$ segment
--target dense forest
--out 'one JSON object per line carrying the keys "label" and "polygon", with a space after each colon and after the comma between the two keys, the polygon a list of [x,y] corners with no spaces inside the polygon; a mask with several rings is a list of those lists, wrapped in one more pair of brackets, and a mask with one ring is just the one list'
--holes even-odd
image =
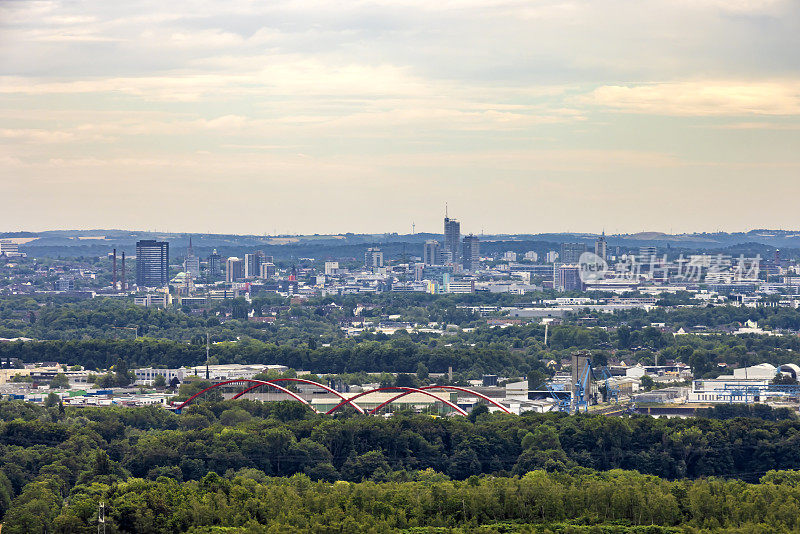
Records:
{"label": "dense forest", "polygon": [[[98,500],[106,501],[115,529],[120,532],[189,531],[193,526],[222,525],[258,529],[255,525],[292,525],[296,533],[352,519],[376,532],[425,526],[467,529],[479,524],[505,521],[554,525],[573,520],[601,523],[623,521],[623,525],[735,527],[754,522],[789,531],[796,528],[799,474],[770,472],[800,467],[800,423],[787,412],[761,407],[749,414],[760,418],[666,420],[640,416],[629,418],[529,414],[519,417],[475,412],[468,418],[437,418],[407,413],[387,419],[346,414],[333,418],[316,415],[296,403],[263,403],[248,401],[207,402],[190,407],[180,416],[159,408],[69,408],[0,401],[0,505],[6,532],[54,532],[87,532],[96,516]],[[759,484],[720,480],[736,478]]]}

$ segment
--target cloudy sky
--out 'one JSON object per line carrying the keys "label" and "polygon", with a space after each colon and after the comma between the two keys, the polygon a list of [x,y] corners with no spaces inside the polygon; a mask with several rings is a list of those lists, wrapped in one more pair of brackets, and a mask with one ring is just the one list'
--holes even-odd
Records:
{"label": "cloudy sky", "polygon": [[271,233],[400,232],[440,230],[445,201],[466,232],[636,231],[702,231],[800,227],[800,9],[799,0],[549,0],[215,1],[1,0],[0,11],[0,229],[121,228],[208,232]]}

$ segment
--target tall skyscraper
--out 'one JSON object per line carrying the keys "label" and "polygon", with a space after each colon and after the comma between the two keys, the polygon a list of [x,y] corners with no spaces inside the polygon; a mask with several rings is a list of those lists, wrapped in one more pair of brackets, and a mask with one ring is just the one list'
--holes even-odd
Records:
{"label": "tall skyscraper", "polygon": [[607,255],[607,243],[605,238],[604,231],[603,231],[602,235],[596,240],[595,245],[595,254],[604,260],[607,260],[608,256]]}
{"label": "tall skyscraper", "polygon": [[194,254],[191,236],[189,242],[189,246],[187,250],[187,254],[184,263],[184,271],[188,273],[191,277],[196,278],[200,276],[200,265],[199,258]]}
{"label": "tall skyscraper", "polygon": [[249,254],[245,254],[244,261],[244,278],[253,279],[260,277],[260,267],[263,262],[264,264],[265,256],[264,251],[256,251],[255,253]]}
{"label": "tall skyscraper", "polygon": [[444,221],[444,243],[443,252],[446,258],[449,253],[449,261],[454,264],[459,264],[461,251],[460,248],[461,241],[460,232],[460,223],[458,220],[449,218],[446,214]]}
{"label": "tall skyscraper", "polygon": [[380,248],[368,248],[365,254],[365,267],[368,269],[376,268],[380,268],[384,266],[384,258],[383,253]]}
{"label": "tall skyscraper", "polygon": [[221,263],[221,257],[215,248],[212,252],[208,259],[208,270],[211,276],[217,276],[221,275],[222,270]]}
{"label": "tall skyscraper", "polygon": [[441,250],[439,241],[435,240],[427,240],[424,246],[423,255],[423,261],[426,266],[441,265]]}
{"label": "tall skyscraper", "polygon": [[229,257],[226,262],[226,282],[231,283],[241,281],[244,277],[244,264],[243,260],[237,257]]}
{"label": "tall skyscraper", "polygon": [[575,264],[579,263],[581,254],[587,251],[587,245],[584,243],[561,243],[561,252],[559,256],[559,262],[567,264]]}
{"label": "tall skyscraper", "polygon": [[140,287],[162,287],[168,285],[169,263],[169,243],[152,240],[141,240],[136,243],[136,284]]}
{"label": "tall skyscraper", "polygon": [[462,256],[463,266],[465,270],[470,271],[475,270],[479,266],[480,254],[478,237],[472,234],[470,234],[463,239]]}

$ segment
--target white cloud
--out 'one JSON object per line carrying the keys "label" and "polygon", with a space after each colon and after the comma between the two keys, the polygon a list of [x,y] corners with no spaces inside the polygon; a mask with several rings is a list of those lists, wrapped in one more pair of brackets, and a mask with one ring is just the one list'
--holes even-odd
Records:
{"label": "white cloud", "polygon": [[589,94],[575,99],[580,103],[604,107],[623,112],[662,115],[698,116],[713,115],[800,115],[800,81],[774,82],[739,82],[693,81],[624,86],[620,85],[610,85],[599,87]]}
{"label": "white cloud", "polygon": [[[331,202],[343,205],[340,231],[367,218],[357,206],[377,206],[373,219],[406,225],[409,204],[425,211],[447,194],[487,219],[514,224],[541,224],[564,217],[566,205],[595,223],[610,212],[632,221],[630,205],[647,206],[649,201],[687,197],[689,189],[702,198],[722,178],[744,199],[761,198],[751,190],[757,182],[796,191],[799,99],[796,50],[800,49],[800,4],[795,0],[448,0],[375,0],[344,3],[327,0],[196,0],[113,2],[101,0],[0,2],[0,141],[0,169],[17,180],[0,180],[0,186],[25,189],[47,182],[35,201],[58,207],[89,192],[112,200],[109,217],[127,209],[133,222],[142,203],[164,198],[164,217],[193,217],[174,207],[175,194],[192,195],[186,205],[213,204],[235,191],[248,208],[220,213],[220,220],[260,224],[268,202],[270,217],[298,220],[296,209],[308,209],[309,228],[324,231]],[[689,217],[709,217],[696,203]],[[68,214],[83,222],[89,209]],[[19,209],[20,218],[32,211],[32,204]],[[398,207],[386,206],[385,198],[396,199]]]}

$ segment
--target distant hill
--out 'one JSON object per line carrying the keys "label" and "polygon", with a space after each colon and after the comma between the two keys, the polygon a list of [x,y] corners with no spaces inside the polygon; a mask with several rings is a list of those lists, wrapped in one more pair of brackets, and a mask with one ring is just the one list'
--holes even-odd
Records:
{"label": "distant hill", "polygon": [[[327,258],[363,258],[363,250],[370,246],[381,246],[388,258],[396,256],[420,256],[423,242],[430,239],[442,239],[442,235],[427,233],[406,234],[388,233],[362,234],[347,233],[343,234],[285,235],[276,236],[194,233],[169,233],[114,229],[94,229],[90,230],[57,230],[37,232],[3,232],[0,237],[20,239],[22,250],[32,256],[55,257],[102,256],[115,248],[133,255],[136,241],[142,239],[166,240],[170,242],[171,256],[175,258],[183,257],[191,236],[196,253],[203,256],[216,249],[223,255],[240,255],[247,251],[262,250],[275,257],[290,260],[300,257]],[[725,250],[759,251],[762,255],[779,248],[790,254],[792,250],[800,249],[800,231],[759,229],[743,233],[711,233],[669,234],[655,231],[610,235],[605,236],[609,245],[622,251],[635,250],[641,246],[654,246],[675,251]],[[541,234],[510,234],[480,235],[483,253],[511,250],[519,252],[556,250],[563,242],[584,242],[591,248],[598,235],[590,233],[545,233]]]}

